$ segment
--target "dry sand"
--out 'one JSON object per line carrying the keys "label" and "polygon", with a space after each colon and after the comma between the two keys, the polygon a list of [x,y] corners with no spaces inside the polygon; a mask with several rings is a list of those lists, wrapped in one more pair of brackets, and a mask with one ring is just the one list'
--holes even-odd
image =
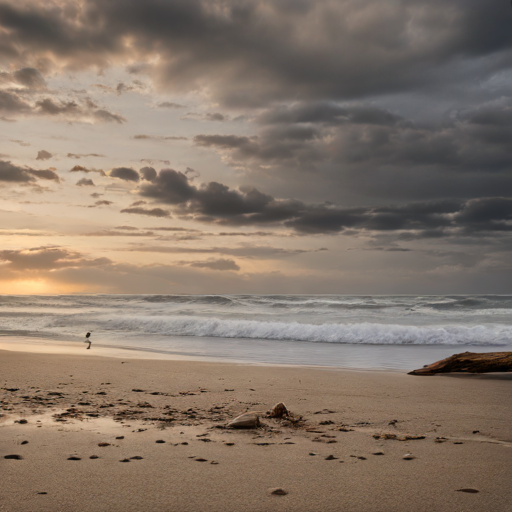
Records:
{"label": "dry sand", "polygon": [[[198,362],[108,358],[88,355],[37,354],[2,350],[0,356],[0,395],[2,402],[0,425],[0,510],[6,512],[29,511],[223,511],[360,511],[510,511],[512,500],[512,379],[504,375],[415,377],[399,373],[330,370],[314,368],[272,367]],[[263,428],[241,431],[222,428],[229,420],[246,411],[265,411],[281,400],[295,416],[304,417],[298,424],[262,417]],[[283,488],[287,495],[271,495],[272,488]],[[391,439],[375,439],[380,434],[390,434]],[[3,458],[10,455],[21,455],[21,460]],[[406,435],[425,438],[404,440]],[[409,452],[415,458],[403,460]]]}

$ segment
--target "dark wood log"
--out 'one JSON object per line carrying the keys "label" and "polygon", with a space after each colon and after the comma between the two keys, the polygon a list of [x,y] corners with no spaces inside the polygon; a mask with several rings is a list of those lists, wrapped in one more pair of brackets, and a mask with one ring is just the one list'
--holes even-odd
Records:
{"label": "dark wood log", "polygon": [[408,373],[410,375],[433,375],[437,373],[447,373],[454,372],[461,373],[512,372],[512,352],[471,353],[466,351],[465,353],[455,354],[449,357]]}

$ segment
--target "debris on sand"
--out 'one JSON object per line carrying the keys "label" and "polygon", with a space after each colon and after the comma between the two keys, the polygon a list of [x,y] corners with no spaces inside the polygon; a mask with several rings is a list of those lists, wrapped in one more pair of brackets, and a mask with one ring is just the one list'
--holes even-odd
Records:
{"label": "debris on sand", "polygon": [[448,373],[452,372],[475,373],[500,372],[512,372],[512,352],[501,352],[479,353],[463,352],[465,353],[455,354],[449,357],[408,373],[410,375],[433,375],[437,373]]}
{"label": "debris on sand", "polygon": [[244,429],[256,428],[261,425],[260,423],[258,414],[253,412],[247,412],[235,418],[227,424],[227,428]]}
{"label": "debris on sand", "polygon": [[289,413],[284,403],[280,402],[279,402],[268,412],[268,416],[272,418],[282,418],[289,415]]}
{"label": "debris on sand", "polygon": [[274,495],[283,496],[288,494],[288,492],[282,488],[278,487],[279,488],[271,488],[269,491],[271,495]]}

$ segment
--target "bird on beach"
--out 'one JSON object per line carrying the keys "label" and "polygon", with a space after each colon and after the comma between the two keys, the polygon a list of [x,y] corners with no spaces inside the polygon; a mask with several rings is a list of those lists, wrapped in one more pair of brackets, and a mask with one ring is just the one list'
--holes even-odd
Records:
{"label": "bird on beach", "polygon": [[92,343],[90,339],[91,333],[92,332],[87,332],[85,336],[86,338],[86,342],[90,343],[89,344],[87,348],[88,349],[92,348],[91,347],[91,343]]}

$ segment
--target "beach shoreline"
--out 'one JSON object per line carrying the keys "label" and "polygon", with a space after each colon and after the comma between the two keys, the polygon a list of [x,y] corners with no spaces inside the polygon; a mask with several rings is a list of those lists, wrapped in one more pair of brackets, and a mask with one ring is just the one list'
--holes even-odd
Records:
{"label": "beach shoreline", "polygon": [[[476,378],[416,377],[400,373],[301,367],[283,367],[195,361],[109,358],[100,356],[0,351],[2,414],[0,421],[0,468],[5,484],[0,491],[0,510],[12,512],[33,510],[140,511],[160,509],[173,511],[280,510],[311,511],[508,510],[512,494],[508,483],[512,475],[512,418],[508,405],[511,381],[506,378]],[[243,431],[222,428],[228,421],[248,410],[260,411],[263,428]],[[298,424],[264,417],[264,412],[283,401],[296,418],[303,417]],[[281,487],[289,494],[272,496],[271,489]],[[3,458],[10,455],[21,455],[21,460]],[[413,459],[402,458],[411,452]]]}

